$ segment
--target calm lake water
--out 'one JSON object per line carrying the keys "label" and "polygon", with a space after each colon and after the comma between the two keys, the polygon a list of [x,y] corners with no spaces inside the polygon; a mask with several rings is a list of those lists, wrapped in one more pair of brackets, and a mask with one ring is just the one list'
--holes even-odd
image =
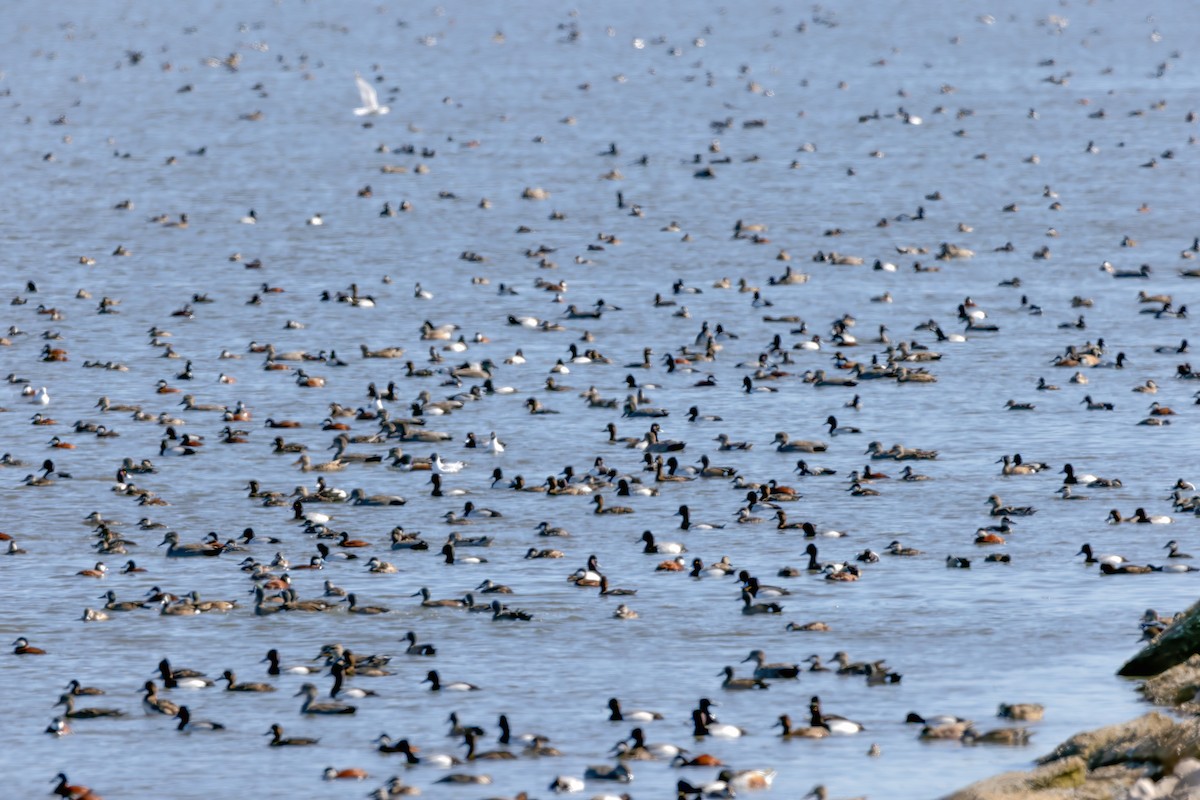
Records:
{"label": "calm lake water", "polygon": [[[362,3],[103,3],[11,6],[0,59],[6,188],[4,292],[27,302],[6,307],[0,322],[25,331],[0,350],[0,368],[48,388],[50,405],[32,406],[15,383],[0,390],[2,449],[34,465],[0,474],[3,527],[29,554],[0,558],[3,629],[49,651],[46,657],[7,657],[0,748],[11,796],[42,796],[58,769],[106,797],[357,797],[403,770],[401,757],[374,751],[379,733],[408,738],[426,753],[464,752],[444,723],[451,710],[495,740],[497,714],[550,737],[564,757],[471,764],[492,786],[439,786],[440,770],[422,766],[403,774],[430,797],[546,796],[555,775],[581,775],[634,726],[607,722],[606,699],[663,712],[646,737],[716,756],[735,769],[778,769],[773,794],[794,798],[823,783],[833,797],[932,798],[998,771],[1020,768],[1074,732],[1126,719],[1146,710],[1115,670],[1137,649],[1143,609],[1176,612],[1197,598],[1194,574],[1102,577],[1074,556],[1084,542],[1140,563],[1162,563],[1168,538],[1198,549],[1195,519],[1170,509],[1170,486],[1195,475],[1194,382],[1173,377],[1188,355],[1155,352],[1197,333],[1191,319],[1139,313],[1138,290],[1191,305],[1198,283],[1179,276],[1196,233],[1197,186],[1195,4],[904,2],[736,5],[482,3],[409,6]],[[292,572],[300,597],[316,597],[326,578],[393,613],[256,615],[241,557],[168,559],[136,521],[147,515],[191,542],[256,530],[250,556],[307,563],[316,542],[281,509],[245,497],[248,479],[283,493],[316,480],[270,450],[276,433],[327,459],[329,403],[368,408],[367,383],[397,385],[392,417],[407,417],[420,392],[448,397],[447,366],[492,359],[495,384],[518,388],[426,421],[453,442],[353,444],[349,450],[467,460],[444,484],[503,514],[459,531],[496,537],[483,564],[445,566],[437,553],[464,498],[429,496],[428,474],[357,464],[326,477],[333,487],[405,495],[405,507],[310,505],[371,546],[318,572]],[[635,508],[633,516],[594,516],[590,499],[493,490],[492,469],[536,483],[570,465],[583,474],[596,459],[654,485],[638,450],[607,443],[606,424],[640,437],[651,421],[584,406],[583,389],[623,401],[631,372],[661,408],[662,437],[686,441],[684,465],[706,454],[754,482],[774,479],[801,492],[788,517],[848,532],[819,542],[822,561],[901,541],[924,555],[865,564],[857,583],[774,577],[783,565],[804,566],[802,535],[732,522],[745,496],[724,479],[662,484],[659,497],[605,498]],[[279,676],[274,695],[175,690],[168,696],[228,729],[189,736],[142,712],[138,692],[164,655],[175,665],[263,681],[268,648],[296,665],[336,641],[361,654],[394,653],[389,676],[351,681],[374,692],[351,718],[301,717],[298,676]],[[723,692],[719,672],[756,649],[787,663],[842,650],[904,674],[896,686],[819,673],[752,692]],[[989,730],[1000,702],[1045,703],[1031,746],[1013,749],[919,742],[907,712],[966,716]],[[638,540],[644,530],[788,588],[783,615],[743,616],[737,580],[658,572]],[[882,324],[894,342],[915,340],[941,353],[934,386],[876,379],[847,390],[803,383],[805,370],[834,370],[831,356],[883,361]],[[173,618],[146,609],[85,625],[78,618],[106,590],[137,600],[151,587],[241,602],[233,613]],[[513,586],[528,624],[420,606],[413,592],[458,598],[487,578]],[[107,689],[97,704],[128,711],[121,720],[79,720],[62,740],[42,733],[69,678]],[[786,742],[771,727],[782,712],[803,723],[810,696],[868,728],[858,736]],[[127,557],[111,555],[103,581],[74,574],[95,564],[90,511],[122,521],[143,575],[116,574]],[[164,426],[95,408],[99,396],[183,418],[177,430],[207,438],[195,458],[157,458]],[[182,410],[178,394],[156,394],[160,378],[207,403],[249,406],[248,444],[220,444],[220,414]],[[992,549],[973,544],[992,494],[1039,510]],[[300,365],[327,385],[300,389],[292,372],[265,371],[251,341],[343,358]],[[633,797],[668,797],[680,777],[699,783],[716,773],[634,761]],[[777,431],[831,443],[807,462],[837,470],[833,478],[801,478],[770,442]],[[772,393],[743,394],[740,380],[777,334],[791,357]],[[900,463],[866,460],[869,441],[939,450],[937,461],[912,463],[933,481],[900,483]],[[703,321],[731,332],[716,360],[667,373],[661,358],[694,345]],[[1098,337],[1125,369],[1085,369],[1086,387],[1050,359]],[[171,504],[143,507],[111,489],[124,457],[154,460],[160,471],[133,479]],[[948,334],[963,332],[955,308],[969,296],[1000,330],[945,344],[915,326],[934,318]],[[693,740],[689,714],[701,696],[717,700],[719,719],[747,729],[741,740]],[[1078,503],[1057,500],[1062,464],[1124,482]],[[564,580],[592,554],[631,598],[605,598]],[[456,324],[470,347],[431,365],[420,324]],[[613,364],[570,364],[559,394],[543,386],[572,343],[605,354]],[[358,346],[399,346],[433,377],[405,379],[401,361],[361,358]],[[390,115],[356,118],[355,71],[371,79]],[[893,477],[873,483],[879,497],[851,497],[846,476],[867,464]],[[423,532],[431,552],[390,552],[387,534],[396,525]],[[1040,475],[1002,477],[997,459],[1013,452],[1052,466]],[[1109,509],[1174,515],[1172,526],[1105,524]],[[419,682],[431,666],[482,691],[434,694]],[[21,479],[46,457],[74,479],[28,488]],[[319,747],[271,750],[262,735],[273,722]],[[405,657],[401,637],[410,629],[439,649],[435,659]],[[830,345],[831,322],[851,313],[859,347]],[[367,783],[322,783],[324,766],[365,768]],[[1138,426],[1152,400],[1177,410],[1169,427]],[[503,455],[462,448],[467,432],[507,442]],[[618,307],[596,320],[564,317],[566,303],[586,310],[601,299]],[[104,423],[121,434],[108,440],[72,431],[76,419]],[[725,529],[679,531],[678,506]],[[560,322],[557,333],[507,325],[510,314]],[[320,301],[355,284],[375,307]],[[760,244],[731,236],[736,220],[768,226]],[[830,438],[822,420],[832,413],[864,433]],[[181,359],[165,360],[146,334],[157,324]],[[976,251],[971,260],[934,260],[943,241]],[[812,261],[817,250],[862,257],[863,267]],[[1152,265],[1150,280],[1114,280],[1101,263],[1126,271]],[[803,286],[767,285],[788,267],[812,276]],[[826,621],[828,633],[789,633],[785,622]],[[524,560],[528,547],[563,549],[563,560]],[[760,308],[735,287],[742,277],[774,305]],[[368,574],[370,554],[396,563],[398,574]],[[539,538],[540,520],[569,529],[570,539]],[[718,453],[719,432],[755,449]],[[66,364],[41,361],[45,344],[69,351]],[[300,430],[267,430],[266,418],[301,420]],[[636,621],[611,618],[619,599],[640,613]],[[972,557],[970,571],[945,569],[949,554]],[[534,283],[566,281],[563,303]],[[85,361],[122,362],[128,372],[82,368]],[[355,435],[377,431],[377,422],[348,419]],[[186,229],[147,221],[187,213]],[[561,414],[526,414],[530,396]],[[96,314],[101,297],[119,300],[118,314]],[[652,346],[653,369],[626,369]],[[1006,412],[1007,399],[1037,404],[1034,412]],[[982,563],[993,549],[1011,554],[1011,564]],[[687,422],[690,405],[722,421]],[[193,319],[171,317],[198,293]],[[820,351],[790,348],[818,334]],[[1087,411],[1085,394],[1116,409]],[[58,426],[30,425],[39,410]],[[1130,393],[1153,379],[1157,395]],[[1062,390],[1035,391],[1039,376]]]}

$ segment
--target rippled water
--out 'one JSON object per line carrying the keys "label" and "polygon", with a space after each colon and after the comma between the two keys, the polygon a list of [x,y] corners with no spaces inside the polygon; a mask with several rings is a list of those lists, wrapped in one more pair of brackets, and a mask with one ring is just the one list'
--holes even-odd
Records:
{"label": "rippled water", "polygon": [[[14,793],[36,797],[59,768],[108,797],[204,797],[244,790],[263,796],[354,797],[366,789],[320,782],[324,765],[365,767],[372,787],[403,768],[371,744],[382,731],[436,753],[457,749],[443,721],[451,710],[494,733],[497,714],[551,737],[565,757],[480,765],[492,787],[445,788],[426,767],[404,775],[431,796],[544,795],[551,779],[600,762],[632,725],[606,722],[607,697],[667,714],[647,737],[714,754],[735,768],[777,768],[776,795],[797,796],[823,782],[834,796],[929,797],[1028,761],[1073,732],[1139,714],[1137,696],[1112,673],[1137,646],[1137,618],[1147,606],[1174,612],[1196,598],[1192,575],[1101,578],[1071,557],[1084,541],[1143,563],[1160,561],[1167,538],[1198,547],[1190,516],[1169,527],[1105,525],[1108,508],[1169,513],[1168,488],[1194,466],[1191,383],[1171,377],[1183,356],[1154,352],[1191,334],[1191,321],[1139,314],[1138,289],[1191,299],[1179,255],[1196,233],[1195,125],[1185,122],[1197,77],[1183,34],[1198,23],[1192,4],[1046,4],[1026,1],[997,10],[978,3],[691,6],[686,14],[656,5],[449,4],[440,8],[290,3],[180,7],[144,3],[12,8],[5,37],[6,291],[27,300],[2,318],[28,332],[0,350],[0,369],[48,387],[55,427],[35,427],[17,385],[3,389],[2,448],[34,464],[48,456],[75,479],[30,489],[13,468],[0,481],[6,530],[30,553],[0,560],[5,629],[49,650],[47,658],[10,657],[0,747]],[[367,540],[400,574],[366,575],[362,559],[292,576],[301,597],[317,596],[326,577],[394,613],[254,616],[239,558],[167,560],[135,522],[146,514],[194,543],[213,530],[224,540],[248,526],[282,543],[255,545],[253,556],[307,562],[315,543],[280,510],[244,497],[248,478],[286,492],[315,480],[272,452],[266,417],[303,420],[287,437],[326,457],[328,403],[367,406],[366,383],[398,382],[398,418],[421,390],[449,396],[444,376],[405,380],[398,362],[360,359],[358,346],[403,346],[424,367],[423,319],[490,337],[445,364],[526,354],[527,365],[498,367],[495,383],[521,389],[427,421],[455,438],[441,453],[471,463],[445,481],[505,515],[464,530],[496,536],[485,565],[444,566],[434,553],[391,553],[387,533],[398,524],[440,544],[462,499],[428,497],[427,475],[357,465],[327,478],[338,488],[405,494],[404,508],[328,506],[335,527]],[[492,468],[536,482],[570,464],[583,473],[595,458],[638,474],[641,452],[606,444],[605,423],[639,436],[646,422],[583,407],[579,390],[623,399],[630,371],[670,413],[663,433],[754,480],[778,479],[804,493],[789,516],[850,532],[820,551],[838,560],[898,538],[926,555],[868,565],[857,584],[773,577],[782,565],[802,566],[804,540],[761,525],[682,533],[675,509],[730,523],[744,495],[719,479],[663,486],[659,498],[632,498],[633,517],[595,517],[587,500],[491,490]],[[137,691],[159,661],[260,681],[267,648],[298,664],[335,640],[360,653],[398,653],[406,630],[439,647],[434,660],[397,657],[352,719],[300,717],[297,677],[281,676],[275,695],[171,692],[228,730],[210,736],[174,734],[172,721],[142,716]],[[843,312],[857,317],[855,360],[882,353],[877,326],[943,351],[932,387],[875,380],[851,390],[810,387],[798,375],[830,366],[831,350],[797,351],[775,394],[742,394],[743,370],[779,333],[786,347],[804,338],[763,315],[799,315],[823,339]],[[775,662],[845,651],[904,673],[900,685],[868,688],[862,679],[810,674],[762,692],[722,692],[718,672],[760,647]],[[686,541],[689,557],[732,562],[790,590],[782,617],[741,615],[735,581],[655,573],[637,538],[645,530]],[[968,716],[987,729],[998,702],[1044,702],[1048,711],[1028,749],[918,743],[906,712]],[[233,614],[165,619],[148,610],[85,626],[77,618],[107,588],[130,600],[154,586],[243,602]],[[845,480],[871,439],[941,451],[926,483],[877,482],[880,497],[849,497]],[[506,624],[418,606],[413,591],[458,597],[487,577],[511,585],[535,622]],[[1080,504],[1055,500],[1059,476],[1001,477],[996,459],[1009,452],[1124,480]],[[769,442],[776,431],[828,440],[821,423],[829,413],[865,430],[808,461],[839,470],[835,479],[798,478]],[[209,443],[196,458],[156,459],[162,427],[93,408],[99,395],[178,415]],[[1008,539],[1012,564],[985,564],[972,542],[990,493],[1040,509]],[[82,721],[61,741],[41,734],[69,678],[108,689],[102,704],[129,711],[121,721]],[[94,563],[87,513],[122,519],[145,575],[74,576]],[[658,358],[694,341],[704,319],[739,334],[695,374],[622,368],[650,345]],[[782,711],[803,721],[810,695],[869,728],[857,737],[781,743],[770,727]],[[284,350],[337,351],[347,366],[308,365],[328,386],[304,390],[246,350],[252,339]],[[220,445],[218,415],[184,411],[154,389],[159,378],[208,402],[251,407],[248,445]],[[1048,362],[1067,346],[1098,338],[1130,359],[1125,370],[1089,369],[1085,388]],[[564,582],[593,552],[615,584],[637,588],[635,622],[611,619],[616,602]],[[946,345],[913,326],[931,318],[958,332],[954,308],[969,295],[1002,330]],[[122,457],[155,459],[160,472],[134,479],[172,504],[143,508],[109,490]],[[719,717],[749,730],[741,741],[692,741],[689,712],[703,695],[719,701]],[[541,386],[571,342],[600,350],[614,365],[572,365],[562,395]],[[362,126],[351,75],[376,71],[389,114]],[[633,796],[665,797],[681,774],[660,763],[634,763]],[[565,303],[620,305],[597,321],[567,320],[536,280],[568,281]],[[269,750],[262,735],[272,723],[322,742],[312,751]],[[194,382],[146,341],[152,324],[170,329],[173,349],[194,362]],[[445,679],[477,682],[480,693],[434,695],[419,683],[432,663]],[[800,287],[767,286],[783,249],[812,280]],[[460,448],[466,433],[496,431],[509,447],[500,457]],[[753,308],[749,294],[710,288],[722,276],[760,286],[773,308]],[[1138,427],[1150,399],[1180,411],[1170,428]],[[674,296],[690,320],[649,302],[679,280],[704,292]],[[376,300],[372,309],[318,300],[353,283]],[[45,330],[60,332],[69,363],[39,361]],[[1152,281],[1115,280],[1097,268],[1108,259],[1120,270],[1152,264]],[[729,237],[736,219],[769,226],[764,245]],[[106,423],[122,434],[108,441],[69,430],[76,418]],[[563,333],[505,325],[508,314],[561,320]],[[811,262],[817,249],[863,256],[864,268]],[[932,255],[946,241],[977,251],[972,260],[936,262]],[[717,453],[716,433],[755,442],[752,452]],[[1093,298],[1083,331],[1057,327],[1078,317],[1072,296]],[[826,620],[831,633],[787,633],[785,621]],[[170,317],[197,292],[211,297],[189,321]],[[522,560],[530,547],[562,547],[565,560]],[[536,537],[541,519],[570,529],[567,541]],[[531,395],[562,414],[532,418],[522,406]],[[714,163],[715,180],[694,180],[693,154]],[[149,216],[183,214],[186,230],[149,224]],[[946,554],[974,556],[971,571],[946,570]],[[129,372],[82,369],[91,360],[124,362]],[[120,300],[119,316],[93,313],[103,296]],[[287,290],[245,306],[264,281]],[[1079,403],[1087,393],[1117,409],[1090,413]],[[1034,413],[1004,412],[1006,399],[1037,403]],[[725,420],[688,424],[689,405]],[[1148,378],[1162,387],[1152,398],[1129,391]],[[926,219],[876,226],[924,206]],[[553,270],[523,255],[545,244]],[[1057,394],[1033,391],[1038,376],[1063,386]],[[544,187],[548,201],[521,200],[524,187]],[[238,53],[237,71],[204,63]],[[870,270],[877,257],[900,265],[895,273]],[[621,241],[589,252],[601,231]],[[412,211],[380,218],[383,201]],[[78,447],[50,451],[55,433]],[[856,390],[863,410],[842,408]],[[716,388],[692,386],[711,371]],[[252,207],[260,224],[236,222]],[[904,125],[899,106],[924,124]]]}

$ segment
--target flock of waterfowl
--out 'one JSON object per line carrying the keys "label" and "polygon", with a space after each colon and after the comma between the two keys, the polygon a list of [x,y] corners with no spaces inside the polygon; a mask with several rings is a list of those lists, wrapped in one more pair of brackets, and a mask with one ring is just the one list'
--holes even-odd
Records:
{"label": "flock of waterfowl", "polygon": [[[1012,592],[1068,591],[1182,607],[1196,590],[1111,578],[1196,572],[1185,551],[1200,497],[1184,472],[1191,404],[1200,393],[1187,346],[1196,234],[1169,208],[1191,169],[1196,114],[1147,91],[1171,94],[1182,57],[1165,46],[1141,51],[1119,74],[1094,68],[1095,54],[1046,56],[1010,67],[1019,97],[1004,94],[986,111],[957,40],[915,57],[897,48],[858,69],[885,84],[896,60],[895,112],[878,111],[879,95],[813,73],[794,52],[835,49],[868,21],[818,7],[791,20],[784,9],[665,31],[608,29],[576,11],[519,44],[500,32],[472,45],[491,66],[538,70],[517,56],[538,43],[554,86],[543,110],[495,122],[534,85],[505,94],[458,86],[436,109],[414,71],[385,63],[333,74],[278,9],[239,32],[228,57],[185,60],[187,35],[168,48],[118,50],[114,78],[54,86],[52,111],[32,96],[47,78],[18,76],[4,93],[28,147],[46,148],[27,179],[70,210],[73,224],[34,215],[39,261],[15,259],[1,345],[9,389],[0,416],[13,680],[53,711],[10,741],[15,753],[33,753],[63,798],[149,796],[108,759],[139,742],[181,770],[156,777],[155,797],[236,791],[210,768],[227,762],[241,789],[269,794],[275,750],[310,754],[289,762],[289,794],[344,796],[318,787],[372,779],[374,798],[590,792],[594,799],[732,797],[771,787],[826,800],[825,783],[917,795],[915,762],[954,755],[936,748],[916,757],[913,742],[1024,746],[1055,707],[1053,676],[1027,686],[1017,678],[971,694],[941,691],[924,649],[939,648],[910,618],[937,607],[972,664],[989,660],[989,643],[964,616],[978,590],[1006,604]],[[464,54],[442,61],[432,46],[463,44],[442,11],[396,26],[417,64],[465,70]],[[1077,37],[1062,17],[962,19],[959,37]],[[300,180],[277,161],[290,114],[321,132],[318,173]],[[98,105],[132,97],[165,115],[145,122],[154,136],[117,135]],[[697,105],[651,123],[621,93],[671,108],[672,92]],[[911,698],[954,704],[954,716],[891,713]],[[618,70],[611,81],[575,59],[594,47]],[[357,85],[361,104],[302,116]],[[278,52],[243,38],[285,26]],[[1103,183],[1078,191],[1076,171],[1104,171]],[[770,58],[722,39],[730,25]],[[1093,655],[1116,658],[1111,637],[1091,642]],[[1167,620],[1151,610],[1141,629],[1158,633]],[[664,708],[624,711],[617,696]],[[547,733],[513,734],[509,717]],[[1097,71],[1067,90],[1074,69]]]}

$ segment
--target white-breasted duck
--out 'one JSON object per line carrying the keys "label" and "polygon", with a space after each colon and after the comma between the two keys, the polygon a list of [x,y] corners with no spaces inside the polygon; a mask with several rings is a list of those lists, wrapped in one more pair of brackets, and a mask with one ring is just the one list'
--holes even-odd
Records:
{"label": "white-breasted duck", "polygon": [[832,735],[854,735],[865,729],[861,723],[836,715],[827,715],[822,712],[819,696],[814,695],[810,701],[811,726],[815,727],[819,726],[827,728]]}
{"label": "white-breasted duck", "polygon": [[720,723],[708,716],[704,710],[699,708],[692,711],[693,727],[693,735],[697,737],[713,736],[719,738],[738,738],[746,734],[744,729],[730,724]]}
{"label": "white-breasted duck", "polygon": [[426,677],[421,683],[430,683],[430,691],[478,691],[480,687],[467,682],[460,681],[442,682],[436,670],[429,670]]}

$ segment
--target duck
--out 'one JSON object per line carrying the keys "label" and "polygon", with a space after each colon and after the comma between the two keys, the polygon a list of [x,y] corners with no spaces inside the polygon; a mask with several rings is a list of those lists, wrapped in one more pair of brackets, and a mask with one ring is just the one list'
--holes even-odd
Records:
{"label": "duck", "polygon": [[1027,703],[1009,704],[1001,703],[998,708],[997,715],[998,717],[1020,721],[1039,721],[1043,718],[1045,710],[1043,704],[1033,703]]}
{"label": "duck", "polygon": [[789,436],[786,432],[779,432],[775,434],[772,443],[776,445],[777,452],[792,452],[815,453],[824,452],[828,449],[828,445],[824,443],[815,441],[791,440]]}
{"label": "duck", "polygon": [[992,517],[1015,516],[1029,516],[1036,513],[1036,509],[1030,506],[1007,506],[1003,504],[998,495],[993,494],[984,502],[992,506],[990,513]]}
{"label": "duck", "polygon": [[62,694],[55,706],[62,705],[65,709],[62,716],[69,719],[90,719],[112,717],[122,717],[126,715],[124,711],[118,709],[102,708],[97,707],[76,709],[74,705],[74,696],[67,694]]}
{"label": "duck", "polygon": [[1165,571],[1161,568],[1157,568],[1151,565],[1138,565],[1126,563],[1116,565],[1105,563],[1100,563],[1100,573],[1103,575],[1126,574],[1146,574],[1157,571]]}
{"label": "duck", "polygon": [[1194,557],[1191,554],[1179,551],[1179,544],[1175,539],[1168,541],[1164,548],[1169,550],[1167,558],[1190,559]]}
{"label": "duck", "polygon": [[223,552],[223,548],[220,544],[202,543],[180,545],[178,533],[170,530],[158,546],[169,545],[166,553],[167,557],[174,558],[199,557],[217,557]]}
{"label": "duck", "polygon": [[782,613],[783,609],[778,603],[755,603],[754,598],[749,590],[743,589],[741,597],[743,602],[742,614],[747,615],[769,614]]}
{"label": "duck", "polygon": [[291,674],[302,675],[317,674],[322,670],[318,667],[315,667],[303,665],[281,668],[279,663],[280,659],[277,649],[270,649],[260,663],[269,663],[267,671],[269,675]]}
{"label": "duck", "polygon": [[720,674],[724,676],[722,683],[722,688],[726,690],[745,690],[766,689],[770,687],[756,672],[756,676],[752,678],[738,678],[734,677],[734,668],[730,666],[726,666]]}
{"label": "duck", "polygon": [[310,715],[347,715],[356,713],[357,707],[337,702],[315,702],[319,692],[318,688],[312,683],[304,683],[294,697],[303,695],[305,699],[299,713]]}
{"label": "duck", "polygon": [[788,739],[791,738],[824,738],[830,735],[830,730],[823,725],[813,726],[793,727],[791,719],[787,714],[779,716],[776,726],[781,728],[780,738]]}
{"label": "duck", "polygon": [[812,476],[816,477],[823,476],[830,476],[838,474],[836,470],[824,467],[810,467],[805,460],[802,459],[797,461],[795,472],[804,477]]}
{"label": "duck", "polygon": [[214,682],[199,672],[189,669],[172,669],[168,660],[164,658],[158,663],[158,669],[164,688],[169,689],[179,688],[190,689],[202,689],[212,686]]}
{"label": "duck", "polygon": [[962,735],[962,740],[964,744],[972,745],[982,743],[1008,745],[1023,745],[1028,743],[1032,733],[1025,728],[1002,728],[982,733],[977,732],[973,727],[969,727]]}
{"label": "duck", "polygon": [[633,589],[610,587],[607,576],[600,574],[598,587],[600,596],[631,596],[636,594],[637,590]]}
{"label": "duck", "polygon": [[662,713],[652,711],[639,709],[630,711],[622,711],[618,698],[609,698],[607,705],[610,711],[609,720],[617,722],[624,721],[647,722],[665,719]]}
{"label": "duck", "polygon": [[825,528],[818,530],[813,523],[807,521],[801,524],[801,528],[804,532],[805,538],[842,538],[846,536],[845,532],[829,528]]}
{"label": "duck", "polygon": [[430,683],[430,691],[477,691],[481,688],[468,682],[456,681],[442,683],[436,670],[429,670],[426,677],[421,683]]}
{"label": "duck", "polygon": [[604,506],[604,499],[602,495],[596,494],[593,499],[595,506],[593,513],[597,515],[607,515],[630,514],[635,513],[632,508],[625,506]]}
{"label": "duck", "polygon": [[225,726],[219,723],[208,720],[192,720],[188,706],[180,706],[174,716],[180,720],[176,728],[180,732],[188,733],[224,730]]}
{"label": "duck", "polygon": [[465,606],[465,602],[460,599],[431,599],[431,592],[426,586],[421,588],[411,596],[418,596],[422,597],[421,606],[428,608],[436,608],[440,607],[455,608],[461,608]]}
{"label": "duck", "polygon": [[456,556],[454,545],[448,541],[441,549],[441,553],[444,557],[444,563],[448,565],[462,564],[469,565],[473,565],[487,563],[487,559],[475,556],[464,556],[460,557]]}
{"label": "duck", "polygon": [[726,524],[706,523],[695,523],[691,522],[689,505],[680,505],[675,515],[681,517],[680,529],[685,531],[696,530],[708,530],[723,529]]}
{"label": "duck", "polygon": [[[52,793],[67,800],[101,800],[90,787],[79,785],[70,785],[66,773],[60,772],[54,777],[57,784],[52,791]],[[69,733],[69,728],[63,727]]]}
{"label": "duck", "polygon": [[[686,752],[682,747],[667,743],[647,743],[642,727],[636,727],[630,731],[629,739],[621,741],[615,749],[618,753],[618,758],[627,759],[625,758],[643,759],[647,756],[652,759],[663,758],[678,758]],[[626,743],[628,743],[628,747],[622,748]],[[711,763],[707,766],[717,765]],[[673,761],[673,765],[679,765]]]}
{"label": "duck", "polygon": [[1119,479],[1105,479],[1089,473],[1080,475],[1076,473],[1072,465],[1068,463],[1066,463],[1060,473],[1065,475],[1063,482],[1064,485],[1075,485],[1084,486],[1090,488],[1105,488],[1120,487],[1121,483]]}
{"label": "duck", "polygon": [[744,729],[730,724],[720,723],[710,719],[704,710],[698,708],[692,711],[693,727],[693,735],[697,737],[711,736],[719,738],[739,738],[747,733]]}
{"label": "duck", "polygon": [[479,607],[474,606],[472,596],[468,594],[468,611],[491,611],[493,621],[530,621],[534,618],[529,612],[506,606],[498,600],[493,600],[490,605]]}
{"label": "duck", "polygon": [[298,746],[312,746],[318,744],[320,740],[318,738],[300,737],[283,737],[283,728],[278,724],[273,724],[270,729],[263,735],[268,736],[272,736],[272,740],[267,745],[273,747]]}
{"label": "duck", "polygon": [[[729,574],[729,570],[717,563],[706,568],[701,558],[693,558],[691,563],[692,567],[688,576],[695,578],[716,578],[723,577]],[[678,569],[672,568],[668,570],[664,570],[663,565],[659,564],[659,571],[681,571],[685,568],[682,565],[682,557],[679,558],[680,565]]]}
{"label": "duck", "polygon": [[725,782],[729,789],[736,793],[748,790],[754,790],[769,789],[778,772],[772,769],[762,770],[744,770],[736,771],[725,769],[718,773],[717,780]]}
{"label": "duck", "polygon": [[851,434],[858,434],[862,433],[861,429],[851,426],[840,425],[837,419],[832,415],[828,415],[825,424],[829,426],[829,432],[831,436]]}
{"label": "duck", "polygon": [[810,701],[811,725],[815,727],[819,726],[827,728],[831,734],[840,735],[854,735],[865,729],[861,723],[835,715],[826,715],[822,713],[819,696],[813,695]]}
{"label": "duck", "polygon": [[363,698],[377,696],[377,693],[369,689],[355,688],[344,689],[343,685],[346,672],[346,668],[341,662],[335,662],[331,668],[331,672],[334,678],[334,682],[331,688],[330,697],[335,700],[343,698],[361,699]]}
{"label": "duck", "polygon": [[885,552],[890,555],[903,556],[908,556],[908,557],[920,555],[923,552],[915,548],[905,547],[901,544],[899,540],[893,540],[889,545]]}
{"label": "duck", "polygon": [[97,696],[106,694],[105,690],[95,687],[83,686],[78,679],[72,679],[67,685],[64,690],[73,696]]}
{"label": "duck", "polygon": [[1170,516],[1164,515],[1148,515],[1144,508],[1139,508],[1135,509],[1132,522],[1143,524],[1170,524],[1174,521]]}
{"label": "duck", "polygon": [[152,681],[146,681],[144,685],[144,696],[142,702],[143,709],[148,713],[152,714],[156,713],[174,717],[179,708],[177,704],[165,698],[159,697],[157,693],[157,685]]}
{"label": "duck", "polygon": [[819,621],[814,621],[806,623],[789,622],[784,628],[789,631],[806,632],[827,632],[832,629],[827,623]]}
{"label": "duck", "polygon": [[778,663],[766,664],[764,650],[756,649],[751,651],[742,663],[749,661],[755,661],[754,678],[759,680],[768,679],[784,679],[797,678],[801,670],[799,666],[795,664]]}
{"label": "duck", "polygon": [[231,670],[224,670],[222,677],[227,683],[226,691],[243,692],[264,693],[276,691],[276,688],[270,684],[258,682],[238,682],[235,673]]}
{"label": "duck", "polygon": [[418,643],[416,635],[413,631],[408,631],[403,639],[408,643],[405,650],[405,655],[430,657],[436,655],[437,651],[434,645],[426,643]]}

